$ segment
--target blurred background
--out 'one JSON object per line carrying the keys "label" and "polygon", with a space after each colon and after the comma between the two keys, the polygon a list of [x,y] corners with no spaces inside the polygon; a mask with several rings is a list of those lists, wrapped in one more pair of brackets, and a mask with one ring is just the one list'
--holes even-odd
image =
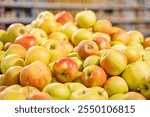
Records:
{"label": "blurred background", "polygon": [[5,29],[11,24],[16,22],[20,22],[26,24],[30,23],[37,15],[40,12],[44,10],[49,10],[55,14],[60,11],[64,10],[69,11],[74,15],[78,12],[82,10],[87,9],[93,10],[96,14],[97,15],[97,19],[109,19],[113,24],[121,27],[127,30],[136,29],[140,31],[146,36],[150,36],[150,0],[0,0],[0,29]]}

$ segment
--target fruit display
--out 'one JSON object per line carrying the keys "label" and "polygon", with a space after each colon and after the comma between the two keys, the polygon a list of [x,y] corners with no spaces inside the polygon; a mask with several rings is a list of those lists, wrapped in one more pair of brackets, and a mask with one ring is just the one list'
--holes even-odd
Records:
{"label": "fruit display", "polygon": [[75,16],[68,11],[61,11],[54,15],[51,11],[42,11],[37,16],[30,24],[25,25],[19,22],[11,24],[6,30],[0,30],[0,100],[149,100],[150,98],[150,37],[145,37],[139,30],[126,30],[120,27],[116,26],[110,21],[106,19],[98,19],[92,10],[79,11]]}

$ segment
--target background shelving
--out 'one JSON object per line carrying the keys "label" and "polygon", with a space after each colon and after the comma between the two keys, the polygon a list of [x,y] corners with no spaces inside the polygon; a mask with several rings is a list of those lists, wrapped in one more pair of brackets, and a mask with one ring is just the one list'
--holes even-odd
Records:
{"label": "background shelving", "polygon": [[20,22],[26,24],[27,24],[33,20],[36,16],[38,12],[45,10],[51,10],[54,14],[62,10],[69,10],[72,14],[76,14],[77,12],[81,10],[88,9],[94,10],[96,14],[98,19],[100,18],[103,19],[105,18],[111,20],[114,25],[117,25],[122,27],[126,29],[127,30],[135,29],[139,30],[144,33],[145,36],[150,36],[150,0],[0,0],[0,28],[6,28],[12,23],[16,22]]}

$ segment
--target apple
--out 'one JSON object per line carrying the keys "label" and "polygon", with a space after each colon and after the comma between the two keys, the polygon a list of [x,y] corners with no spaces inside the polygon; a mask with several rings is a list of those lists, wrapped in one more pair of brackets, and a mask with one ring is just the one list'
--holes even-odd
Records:
{"label": "apple", "polygon": [[[34,29],[39,27],[38,26],[38,25],[40,21],[40,18],[35,18],[37,19],[32,20],[30,24]],[[27,29],[28,31],[28,28]],[[30,32],[30,31],[29,30],[29,32]]]}
{"label": "apple", "polygon": [[63,25],[68,22],[73,22],[73,17],[71,13],[67,11],[61,11],[59,12],[55,15],[55,17],[56,21],[61,24]]}
{"label": "apple", "polygon": [[128,34],[125,30],[121,30],[121,31],[116,32],[112,34],[111,35],[111,41],[119,41],[124,44],[127,45],[128,44],[130,40]]}
{"label": "apple", "polygon": [[0,93],[6,88],[9,86],[1,85],[0,86]]}
{"label": "apple", "polygon": [[140,59],[141,58],[140,54],[138,50],[132,47],[130,47],[128,46],[127,48],[122,51],[125,55],[127,57],[128,63],[128,64],[133,63]]}
{"label": "apple", "polygon": [[131,91],[127,93],[126,93],[123,98],[123,100],[146,100],[146,99],[143,95],[138,92]]}
{"label": "apple", "polygon": [[109,49],[111,50],[109,50],[104,54],[101,56],[100,63],[101,67],[105,70],[108,75],[118,75],[122,73],[126,67],[127,63],[127,59],[125,55],[119,51],[117,50]]}
{"label": "apple", "polygon": [[100,32],[108,34],[111,34],[112,23],[108,20],[104,19],[100,19],[97,21],[96,22],[93,27],[93,28],[95,32]]}
{"label": "apple", "polygon": [[98,51],[98,56],[101,57],[108,51],[110,50],[108,49],[103,49]]}
{"label": "apple", "polygon": [[94,65],[99,65],[100,61],[100,57],[96,55],[92,55],[88,56],[84,61],[83,64],[83,68],[86,68],[87,66]]}
{"label": "apple", "polygon": [[0,50],[3,50],[4,45],[2,41],[0,41]]}
{"label": "apple", "polygon": [[13,90],[19,92],[19,90],[23,87],[19,84],[16,84],[9,86],[3,90]]}
{"label": "apple", "polygon": [[30,24],[25,25],[25,26],[27,30],[28,33],[29,31],[29,33],[34,29],[36,28],[30,23]]}
{"label": "apple", "polygon": [[11,44],[5,52],[4,56],[7,56],[11,54],[15,54],[20,56],[20,57],[24,59],[26,55],[27,51],[22,45],[18,44]]}
{"label": "apple", "polygon": [[73,44],[69,41],[67,40],[68,41],[63,41],[61,44],[64,49],[65,56],[66,55],[70,53],[73,52],[74,48]]}
{"label": "apple", "polygon": [[144,49],[144,53],[142,55],[142,60],[145,61],[150,61],[150,47],[148,47]]}
{"label": "apple", "polygon": [[93,40],[93,37],[92,32],[86,29],[82,28],[81,28],[77,30],[73,33],[71,40],[71,41],[75,46],[79,44],[82,40]]}
{"label": "apple", "polygon": [[104,70],[100,67],[96,65],[89,65],[91,66],[87,66],[87,67],[83,69],[82,73],[81,78],[83,84],[88,87],[97,86],[103,86],[107,80],[107,75]]}
{"label": "apple", "polygon": [[116,94],[115,94],[109,97],[108,100],[123,100],[124,99],[124,95],[126,95],[122,93],[118,93]]}
{"label": "apple", "polygon": [[4,74],[0,74],[0,86],[4,85],[5,83],[5,75]]}
{"label": "apple", "polygon": [[110,35],[111,34],[115,33],[121,31],[122,31],[124,30],[120,27],[116,26],[112,26],[111,31]]}
{"label": "apple", "polygon": [[139,89],[140,87],[140,92],[148,101],[150,98],[150,74],[148,75],[143,78],[142,79],[140,83]]}
{"label": "apple", "polygon": [[41,45],[42,43],[48,39],[48,37],[46,33],[46,31],[45,33],[42,29],[36,28],[31,31],[30,32],[31,35],[34,36],[34,37],[36,41],[37,45]]}
{"label": "apple", "polygon": [[128,92],[128,86],[125,80],[122,78],[118,76],[113,76],[109,78],[104,85],[104,88],[107,92],[109,96],[109,97],[115,94],[123,93],[123,94]]}
{"label": "apple", "polygon": [[48,50],[45,48],[41,46],[34,46],[32,47],[27,51],[25,59],[25,65],[28,65],[35,61],[37,61],[37,60],[42,62],[47,65],[49,64],[51,56]]}
{"label": "apple", "polygon": [[1,62],[1,72],[4,73],[5,73],[8,68],[14,66],[24,66],[24,61],[20,56],[15,54],[10,54],[12,55],[9,55],[3,58]]}
{"label": "apple", "polygon": [[18,92],[22,94],[27,98],[31,93],[36,92],[40,92],[40,90],[35,87],[31,86],[23,86],[25,87],[21,87]]}
{"label": "apple", "polygon": [[100,100],[108,100],[108,95],[107,91],[103,88],[98,86],[93,86],[95,87],[91,87],[90,89],[95,92],[98,93]]}
{"label": "apple", "polygon": [[86,86],[81,83],[77,82],[66,82],[68,83],[63,83],[69,88],[70,92],[71,93],[72,93],[78,90],[88,88]]}
{"label": "apple", "polygon": [[6,42],[3,48],[4,52],[5,51],[9,48],[9,46],[13,44],[12,42]]}
{"label": "apple", "polygon": [[110,48],[110,44],[107,40],[106,38],[101,37],[97,37],[93,39],[95,41],[99,48],[99,50],[104,49],[109,49]]}
{"label": "apple", "polygon": [[122,52],[123,51],[128,47],[122,43],[117,43],[119,44],[114,44],[116,45],[111,46],[111,49],[114,49]]}
{"label": "apple", "polygon": [[131,30],[127,32],[129,37],[130,42],[134,42],[143,43],[144,41],[144,36],[140,31],[136,30]]}
{"label": "apple", "polygon": [[39,61],[36,61],[28,65],[23,68],[20,74],[20,84],[23,86],[32,86],[38,88],[40,90],[42,90],[45,86],[51,82],[52,76],[51,72],[48,67],[49,66],[46,66],[43,62]]}
{"label": "apple", "polygon": [[62,26],[61,31],[62,32],[67,36],[70,41],[71,39],[73,34],[77,29],[78,31],[78,27],[74,24],[75,23],[70,22],[66,23]]}
{"label": "apple", "polygon": [[5,44],[7,41],[8,34],[7,33],[5,30],[0,29],[0,41],[1,41]]}
{"label": "apple", "polygon": [[70,95],[70,93],[69,88],[65,85],[61,83],[51,83],[47,85],[46,85],[42,91],[42,92],[46,92],[47,93],[51,96],[53,96],[51,97],[55,100],[65,100],[69,99]]}
{"label": "apple", "polygon": [[4,58],[5,52],[6,51],[0,51],[0,64],[2,60]]}
{"label": "apple", "polygon": [[32,92],[27,98],[27,100],[53,100],[52,96],[51,96],[48,94],[44,92]]}
{"label": "apple", "polygon": [[101,97],[97,91],[94,91],[89,88],[82,88],[84,89],[80,89],[76,91],[71,94],[69,100],[101,100]]}
{"label": "apple", "polygon": [[99,50],[97,45],[96,42],[95,42],[92,40],[84,40],[80,42],[75,48],[75,52],[77,52],[82,59],[84,59],[91,55],[98,55],[98,50]]}
{"label": "apple", "polygon": [[51,34],[47,37],[50,39],[55,39],[61,41],[67,41],[68,39],[68,38],[64,33],[60,32],[52,32],[54,33],[49,33]]}
{"label": "apple", "polygon": [[45,48],[49,51],[50,57],[50,62],[49,60],[50,63],[55,61],[60,58],[65,56],[66,52],[65,51],[65,47],[64,49],[62,43],[60,43],[60,41],[52,39],[50,40],[48,40],[43,43],[42,44],[41,46]]}
{"label": "apple", "polygon": [[60,83],[70,82],[76,79],[78,75],[79,71],[78,72],[78,67],[75,61],[68,57],[63,57],[59,59],[55,62],[55,63],[53,67],[54,76],[56,77],[57,81],[62,82]]}
{"label": "apple", "polygon": [[93,39],[96,38],[100,38],[98,37],[103,38],[104,38],[110,43],[111,42],[111,38],[109,34],[104,33],[100,32],[95,32],[93,35]]}
{"label": "apple", "polygon": [[15,84],[20,84],[19,78],[20,76],[20,72],[22,71],[23,67],[19,66],[13,66],[9,68],[8,68],[5,73],[5,78],[4,79],[5,85],[9,86]]}
{"label": "apple", "polygon": [[143,46],[144,48],[149,47],[150,47],[150,37],[148,37],[144,39]]}
{"label": "apple", "polygon": [[6,90],[4,89],[0,94],[0,100],[24,100],[27,98],[22,94],[20,93],[15,90]]}
{"label": "apple", "polygon": [[17,37],[25,34],[28,34],[27,30],[25,26],[26,25],[24,25],[20,23],[14,23],[10,25],[7,29],[8,38],[7,38],[6,42],[14,42]]}
{"label": "apple", "polygon": [[70,57],[74,62],[75,60],[76,65],[77,64],[79,72],[80,71],[84,70],[83,69],[83,63],[82,59],[81,59],[77,57]]}
{"label": "apple", "polygon": [[150,66],[145,62],[141,60],[139,60],[134,63],[128,64],[123,72],[121,76],[123,77],[121,78],[124,78],[127,83],[129,87],[130,91],[137,91],[139,90],[139,86],[141,81],[146,75],[150,73]]}
{"label": "apple", "polygon": [[75,21],[80,28],[89,28],[93,26],[95,24],[96,20],[96,16],[94,12],[90,10],[86,10],[78,12],[75,16]]}
{"label": "apple", "polygon": [[34,46],[38,45],[37,44],[35,37],[29,34],[25,34],[27,35],[22,35],[17,37],[14,42],[15,44],[19,44],[22,45],[27,51],[30,47]]}

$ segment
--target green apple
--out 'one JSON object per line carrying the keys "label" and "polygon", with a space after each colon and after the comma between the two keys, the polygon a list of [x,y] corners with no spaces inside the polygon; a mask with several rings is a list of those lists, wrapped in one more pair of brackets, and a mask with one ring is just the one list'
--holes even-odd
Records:
{"label": "green apple", "polygon": [[124,78],[127,83],[129,87],[130,91],[138,91],[139,89],[140,83],[143,78],[150,73],[150,66],[145,62],[141,60],[139,60],[134,63],[128,64],[126,68],[125,69],[122,74],[122,78]]}
{"label": "green apple", "polygon": [[4,74],[0,74],[0,86],[4,85],[5,83],[5,75]]}
{"label": "green apple", "polygon": [[146,76],[141,80],[140,85],[140,91],[143,96],[148,100],[150,99],[150,74]]}
{"label": "green apple", "polygon": [[49,51],[45,48],[41,46],[34,46],[32,47],[27,51],[25,59],[25,65],[31,64],[33,62],[38,60],[43,62],[44,64],[48,65],[50,61],[51,56],[50,55]]}
{"label": "green apple", "polygon": [[80,71],[84,70],[83,69],[83,63],[82,59],[81,59],[77,57],[70,57],[74,62],[75,60],[76,65],[77,64],[79,72]]}
{"label": "green apple", "polygon": [[20,84],[19,77],[20,77],[20,73],[23,68],[24,67],[18,66],[13,66],[9,68],[8,68],[5,73],[5,80],[4,78],[5,85],[9,86],[15,84]]}
{"label": "green apple", "polygon": [[94,86],[95,87],[91,87],[90,89],[95,92],[98,93],[100,100],[108,100],[108,95],[107,91],[103,88],[102,87]]}
{"label": "green apple", "polygon": [[138,92],[131,91],[125,94],[124,95],[123,100],[146,100],[146,99],[142,94]]}
{"label": "green apple", "polygon": [[14,42],[14,41],[17,37],[21,35],[26,34],[28,33],[26,28],[25,25],[24,25],[20,23],[14,23],[12,24],[7,28],[8,38],[6,42]]}
{"label": "green apple", "polygon": [[31,35],[35,37],[37,44],[40,45],[45,41],[49,38],[48,37],[46,33],[46,31],[45,33],[42,29],[36,28],[34,29],[30,32]]}
{"label": "green apple", "polygon": [[0,41],[3,41],[1,42],[6,43],[7,41],[8,35],[6,31],[1,29],[0,30]]}
{"label": "green apple", "polygon": [[60,32],[52,32],[54,33],[49,33],[51,34],[47,37],[50,39],[55,39],[61,41],[67,41],[68,39],[68,38],[64,33]]}
{"label": "green apple", "polygon": [[65,100],[69,99],[70,95],[70,93],[69,88],[65,85],[61,83],[52,83],[48,84],[48,85],[44,87],[43,92],[45,92],[52,96],[55,100]]}
{"label": "green apple", "polygon": [[27,51],[22,45],[18,44],[11,44],[5,52],[4,56],[7,56],[13,54],[19,55],[20,57],[24,59],[26,55]]}
{"label": "green apple", "polygon": [[124,99],[124,95],[126,95],[122,93],[119,93],[115,94],[111,96],[110,96],[108,100],[123,100]]}
{"label": "green apple", "polygon": [[96,16],[94,12],[90,10],[86,10],[78,12],[75,16],[75,21],[80,28],[89,28],[93,26],[95,24],[96,20]]}
{"label": "green apple", "polygon": [[1,51],[0,49],[0,64],[3,58],[4,58],[5,52],[6,51]]}
{"label": "green apple", "polygon": [[108,20],[104,19],[100,19],[97,21],[96,22],[93,27],[93,28],[95,32],[100,32],[108,34],[111,34],[112,23]]}
{"label": "green apple", "polygon": [[98,51],[98,56],[101,57],[108,51],[110,50],[108,49],[103,49]]}
{"label": "green apple", "polygon": [[109,78],[104,85],[104,88],[107,92],[109,96],[111,96],[115,94],[123,93],[123,94],[128,92],[128,86],[125,80],[122,78],[118,76],[113,76]]}
{"label": "green apple", "polygon": [[87,88],[86,86],[81,83],[77,82],[79,83],[75,82],[66,82],[68,83],[63,83],[69,88],[70,92],[71,93],[72,93],[76,91],[84,88],[84,89]]}
{"label": "green apple", "polygon": [[125,55],[121,52],[117,50],[112,49],[108,50],[105,54],[102,55],[104,56],[101,56],[100,63],[101,67],[105,70],[107,74],[112,75],[118,75],[122,73],[126,67],[127,63],[127,59]]}
{"label": "green apple", "polygon": [[83,64],[83,68],[84,68],[90,65],[99,65],[100,61],[100,57],[96,55],[90,55],[92,56],[89,56],[84,60]]}
{"label": "green apple", "polygon": [[79,44],[82,40],[92,40],[93,38],[92,32],[86,29],[82,28],[81,28],[77,30],[73,33],[71,40],[71,41],[75,46]]}
{"label": "green apple", "polygon": [[5,73],[8,68],[14,66],[24,66],[24,61],[20,56],[15,54],[10,54],[12,55],[9,55],[3,58],[1,62],[1,72],[4,73]]}
{"label": "green apple", "polygon": [[2,41],[0,41],[0,50],[3,50],[4,45]]}
{"label": "green apple", "polygon": [[62,32],[67,36],[70,41],[73,34],[77,29],[78,31],[78,28],[74,23],[70,22],[67,23],[62,26],[61,32]]}

